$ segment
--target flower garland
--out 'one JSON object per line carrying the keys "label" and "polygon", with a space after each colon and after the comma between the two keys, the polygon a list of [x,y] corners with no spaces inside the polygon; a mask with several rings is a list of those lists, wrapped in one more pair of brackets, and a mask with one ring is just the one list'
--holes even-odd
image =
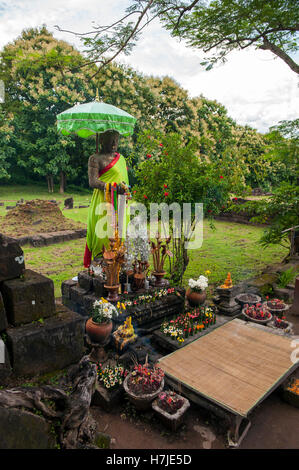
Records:
{"label": "flower garland", "polygon": [[146,304],[152,303],[165,297],[168,295],[175,294],[178,296],[182,296],[181,295],[175,288],[168,288],[166,289],[161,289],[156,291],[152,294],[144,294],[133,297],[129,300],[124,301],[123,304],[128,308]]}

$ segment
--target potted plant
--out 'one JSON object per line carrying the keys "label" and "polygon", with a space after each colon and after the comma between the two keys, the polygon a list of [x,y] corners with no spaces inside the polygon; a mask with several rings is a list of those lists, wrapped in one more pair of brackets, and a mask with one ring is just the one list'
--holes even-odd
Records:
{"label": "potted plant", "polygon": [[151,244],[151,252],[153,256],[153,260],[154,270],[152,273],[156,279],[155,286],[159,287],[164,285],[163,281],[163,277],[164,277],[166,273],[164,269],[164,264],[167,256],[173,257],[173,255],[169,248],[169,244],[171,240],[171,237],[166,238],[164,245],[163,243],[159,231],[156,236],[156,243],[152,241]]}
{"label": "potted plant", "polygon": [[265,306],[272,315],[281,316],[288,310],[289,306],[279,299],[271,299],[273,300],[268,300],[265,302]]}
{"label": "potted plant", "polygon": [[163,391],[157,397],[152,404],[152,407],[161,420],[167,427],[173,431],[176,431],[183,422],[183,418],[185,413],[190,405],[188,398],[183,397],[172,391]]}
{"label": "potted plant", "polygon": [[196,280],[190,278],[188,283],[189,287],[186,293],[186,296],[191,306],[197,306],[205,303],[206,297],[206,289],[208,286],[208,278],[202,275]]}
{"label": "potted plant", "polygon": [[275,328],[276,328],[280,329],[284,331],[284,333],[291,334],[292,332],[292,323],[286,321],[286,317],[278,318],[280,317],[274,316],[274,319],[270,326],[272,326]]}
{"label": "potted plant", "polygon": [[101,363],[97,363],[97,378],[94,395],[93,394],[92,403],[94,405],[98,405],[102,406],[105,410],[110,411],[112,407],[116,405],[121,397],[124,391],[123,386],[123,382],[127,374],[127,372],[124,367],[120,364],[116,364],[114,365],[108,364],[104,367]]}
{"label": "potted plant", "polygon": [[164,372],[156,366],[150,367],[147,362],[143,365],[139,364],[135,366],[133,372],[127,375],[124,381],[124,388],[129,400],[137,409],[142,411],[150,408],[152,402],[164,388]]}
{"label": "potted plant", "polygon": [[258,304],[250,306],[246,304],[243,309],[242,312],[246,319],[253,322],[260,324],[267,324],[272,318],[272,316],[270,312],[266,309],[265,309],[261,303],[258,303]]}
{"label": "potted plant", "polygon": [[[93,305],[93,309],[92,316],[87,320],[86,325],[86,331],[91,341],[96,343],[105,344],[109,337],[112,331],[113,326],[112,319],[118,316],[119,313],[116,307],[103,298],[99,299],[101,300],[96,300]],[[119,303],[118,305],[119,309],[121,306]],[[125,308],[124,304],[121,308]]]}

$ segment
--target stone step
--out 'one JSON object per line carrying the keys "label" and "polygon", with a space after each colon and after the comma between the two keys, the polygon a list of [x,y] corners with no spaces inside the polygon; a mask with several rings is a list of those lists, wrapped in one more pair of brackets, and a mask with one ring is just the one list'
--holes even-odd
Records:
{"label": "stone step", "polygon": [[42,275],[31,270],[27,269],[24,273],[24,277],[10,280],[3,282],[1,289],[8,322],[14,326],[30,323],[41,318],[46,318],[55,314],[54,284],[52,280]]}
{"label": "stone step", "polygon": [[57,306],[55,315],[46,319],[41,323],[38,321],[27,325],[16,327],[11,327],[6,330],[7,340],[7,344],[14,373],[21,375],[34,375],[46,373],[61,369],[79,361],[83,355],[85,350],[84,345],[85,319],[77,313],[71,311],[63,306]]}

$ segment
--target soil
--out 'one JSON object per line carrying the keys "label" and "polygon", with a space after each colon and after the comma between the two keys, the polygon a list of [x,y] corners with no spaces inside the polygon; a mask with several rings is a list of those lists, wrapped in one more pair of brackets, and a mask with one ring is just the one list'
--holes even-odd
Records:
{"label": "soil", "polygon": [[[165,427],[161,423],[152,411],[144,413],[136,412],[128,405],[116,408],[110,414],[99,407],[91,407],[93,416],[99,424],[102,431],[110,435],[112,439],[111,449],[227,449],[227,430],[221,420],[195,405],[191,404],[185,415],[184,425],[175,432],[171,432]],[[298,423],[299,419],[299,409],[292,406],[282,400],[280,390],[268,397],[250,416],[251,426],[246,436],[240,445],[240,449],[299,449]]]}
{"label": "soil", "polygon": [[4,217],[0,217],[1,231],[6,235],[16,238],[24,236],[35,235],[39,233],[44,233],[84,228],[84,225],[78,222],[75,222],[65,217],[57,204],[46,200],[35,199],[18,205],[14,208],[7,211],[7,213]]}

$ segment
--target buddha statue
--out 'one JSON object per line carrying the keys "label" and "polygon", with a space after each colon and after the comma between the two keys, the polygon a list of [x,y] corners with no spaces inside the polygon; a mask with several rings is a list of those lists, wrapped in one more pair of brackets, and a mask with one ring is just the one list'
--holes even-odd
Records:
{"label": "buddha statue", "polygon": [[228,272],[227,277],[223,285],[219,286],[222,288],[227,289],[233,287],[233,285],[230,272]]}

